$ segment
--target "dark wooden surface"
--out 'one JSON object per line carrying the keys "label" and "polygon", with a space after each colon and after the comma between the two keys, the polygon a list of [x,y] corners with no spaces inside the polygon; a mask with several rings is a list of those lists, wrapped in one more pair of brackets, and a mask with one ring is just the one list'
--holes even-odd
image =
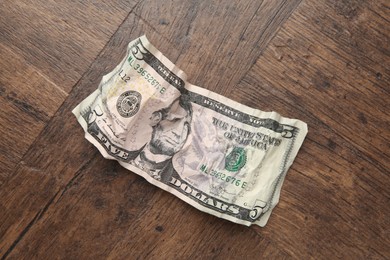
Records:
{"label": "dark wooden surface", "polygon": [[[370,1],[359,0],[227,1],[123,1],[6,1],[1,2],[0,19],[0,257],[12,259],[280,259],[288,258],[307,259],[390,259],[390,226],[390,92],[390,4],[386,0]],[[82,130],[71,113],[72,109],[96,88],[102,76],[111,70],[123,57],[127,43],[145,33],[152,43],[187,73],[191,82],[245,104],[266,111],[276,111],[287,117],[298,118],[308,123],[309,133],[283,184],[280,201],[265,228],[242,226],[202,213],[123,168],[113,161],[104,160],[95,148],[84,139]]]}

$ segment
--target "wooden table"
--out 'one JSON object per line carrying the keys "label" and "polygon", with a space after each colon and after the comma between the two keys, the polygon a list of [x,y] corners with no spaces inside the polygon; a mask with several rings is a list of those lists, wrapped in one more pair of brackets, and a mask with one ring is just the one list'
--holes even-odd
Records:
{"label": "wooden table", "polygon": [[[390,259],[390,253],[390,171],[390,106],[390,48],[390,3],[384,0],[372,1],[357,0],[194,1],[119,0],[107,1],[16,1],[2,1],[0,12],[0,257],[12,259],[276,259],[282,258],[312,259]],[[127,43],[144,34],[160,50],[188,74],[190,82],[252,107],[266,111],[276,111],[286,117],[297,118],[308,123],[309,133],[283,184],[280,202],[273,212],[266,228],[247,227],[225,221],[199,211],[120,166],[117,162],[105,160],[86,139],[71,110],[96,88],[102,76],[112,70],[124,55]]]}

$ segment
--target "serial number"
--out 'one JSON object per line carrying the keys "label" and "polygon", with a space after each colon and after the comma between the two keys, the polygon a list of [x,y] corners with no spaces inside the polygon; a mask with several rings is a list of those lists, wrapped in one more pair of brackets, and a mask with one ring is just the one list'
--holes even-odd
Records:
{"label": "serial number", "polygon": [[[161,94],[165,92],[166,88],[161,85],[148,71],[141,67],[141,65],[137,63],[135,63],[135,61],[131,55],[128,59],[128,61],[131,67],[141,75],[149,84],[153,86],[157,89],[159,89]],[[120,78],[126,82],[132,78],[124,73],[122,69],[119,74]]]}
{"label": "serial number", "polygon": [[200,171],[211,176],[215,178],[226,182],[241,188],[244,189],[247,187],[247,182],[241,180],[233,176],[226,175],[225,173],[220,172],[213,169],[208,169],[208,167],[207,166],[203,164],[200,168]]}

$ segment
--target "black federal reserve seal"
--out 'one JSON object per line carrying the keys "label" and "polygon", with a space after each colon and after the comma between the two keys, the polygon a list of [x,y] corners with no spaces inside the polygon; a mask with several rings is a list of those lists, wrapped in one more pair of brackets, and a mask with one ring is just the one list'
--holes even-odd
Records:
{"label": "black federal reserve seal", "polygon": [[123,117],[127,118],[131,117],[136,114],[139,110],[142,97],[140,93],[136,91],[126,91],[120,95],[117,101],[116,106],[118,113]]}

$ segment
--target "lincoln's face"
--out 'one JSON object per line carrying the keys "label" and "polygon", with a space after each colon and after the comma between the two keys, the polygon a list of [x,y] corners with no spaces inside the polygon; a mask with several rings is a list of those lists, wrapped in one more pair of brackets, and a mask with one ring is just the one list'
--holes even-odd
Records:
{"label": "lincoln's face", "polygon": [[152,137],[150,144],[151,152],[155,154],[162,154],[172,156],[180,150],[183,146],[187,139],[190,130],[191,116],[190,112],[182,107],[179,103],[179,100],[176,100],[170,107],[168,110],[155,112],[152,117],[156,124],[153,128]]}

